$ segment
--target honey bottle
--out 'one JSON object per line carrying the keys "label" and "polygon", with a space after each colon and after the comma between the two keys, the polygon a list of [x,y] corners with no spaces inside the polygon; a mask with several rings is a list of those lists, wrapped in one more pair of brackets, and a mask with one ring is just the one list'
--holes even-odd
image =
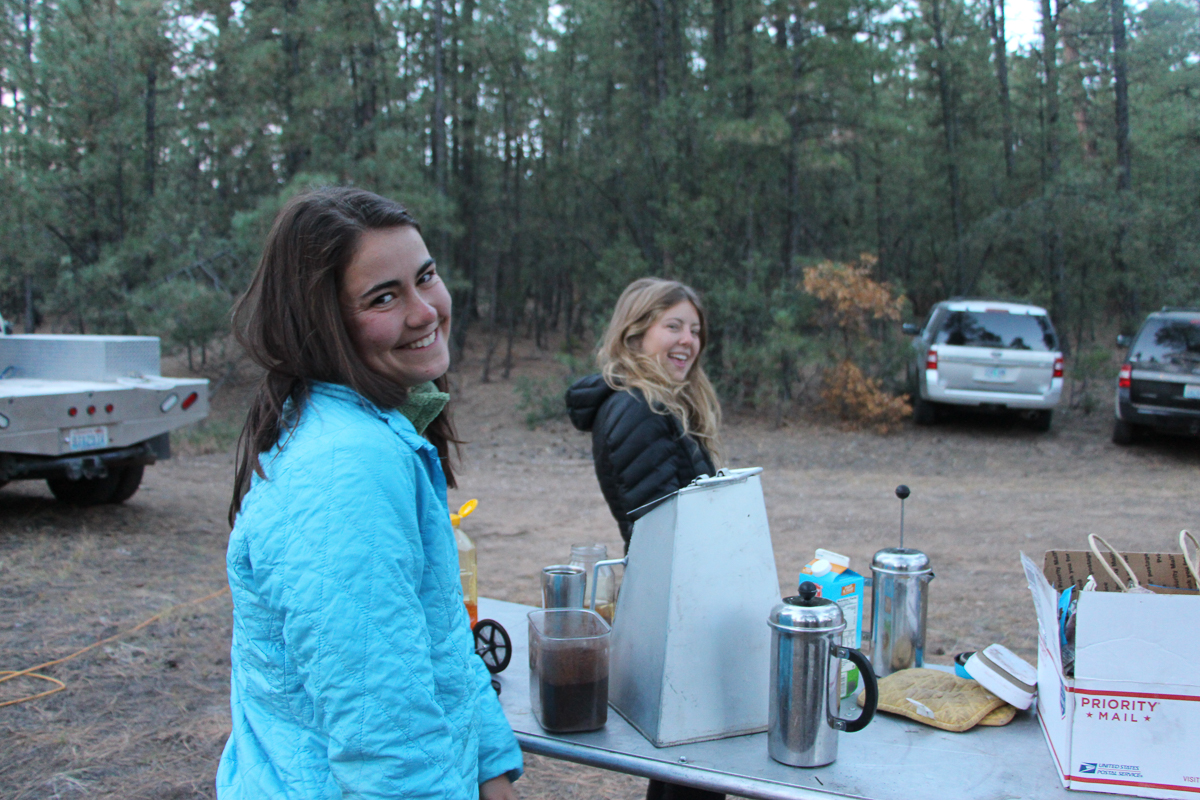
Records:
{"label": "honey bottle", "polygon": [[463,596],[472,629],[478,620],[477,555],[476,547],[469,537],[460,528],[461,520],[471,514],[479,504],[475,498],[464,503],[457,513],[450,514],[458,555]]}

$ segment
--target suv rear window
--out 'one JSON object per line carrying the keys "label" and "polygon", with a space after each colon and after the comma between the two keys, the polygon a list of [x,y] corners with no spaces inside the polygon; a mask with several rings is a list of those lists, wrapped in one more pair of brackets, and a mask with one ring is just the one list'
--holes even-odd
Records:
{"label": "suv rear window", "polygon": [[981,312],[963,311],[951,311],[937,333],[936,343],[949,345],[1003,349],[1050,351],[1057,350],[1057,338],[1049,319],[1043,315],[1014,314],[992,311]]}
{"label": "suv rear window", "polygon": [[1150,319],[1146,323],[1130,351],[1130,361],[1147,362],[1167,363],[1184,360],[1189,361],[1200,361],[1200,317],[1191,320],[1169,319]]}

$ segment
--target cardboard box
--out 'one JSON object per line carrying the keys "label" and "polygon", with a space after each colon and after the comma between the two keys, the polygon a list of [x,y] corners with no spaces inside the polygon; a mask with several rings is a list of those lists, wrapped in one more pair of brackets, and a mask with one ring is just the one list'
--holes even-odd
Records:
{"label": "cardboard box", "polygon": [[[1062,784],[1069,789],[1161,798],[1200,798],[1200,595],[1179,554],[1124,554],[1143,585],[1155,585],[1157,594],[1124,593],[1111,583],[1091,552],[1049,551],[1041,570],[1022,553],[1022,561],[1037,611],[1039,630],[1037,714]],[[1081,586],[1089,574],[1095,575],[1100,591],[1080,593],[1077,612],[1074,678],[1064,677],[1057,610],[1058,595],[1069,585]]]}

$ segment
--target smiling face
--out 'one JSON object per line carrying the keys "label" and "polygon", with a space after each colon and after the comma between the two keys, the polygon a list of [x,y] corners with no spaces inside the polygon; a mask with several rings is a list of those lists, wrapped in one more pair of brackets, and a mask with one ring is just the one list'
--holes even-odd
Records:
{"label": "smiling face", "polygon": [[675,380],[682,382],[686,380],[700,353],[702,328],[699,313],[692,303],[684,300],[666,309],[643,335],[641,345],[642,352],[657,359]]}
{"label": "smiling face", "polygon": [[344,323],[358,355],[370,370],[408,389],[442,376],[449,367],[448,337],[451,317],[451,298],[417,229],[409,226],[363,232],[355,253],[343,276],[339,299]]}

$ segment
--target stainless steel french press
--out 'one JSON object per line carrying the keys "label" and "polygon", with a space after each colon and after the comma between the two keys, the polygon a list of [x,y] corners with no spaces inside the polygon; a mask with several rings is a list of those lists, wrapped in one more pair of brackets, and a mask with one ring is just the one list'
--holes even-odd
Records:
{"label": "stainless steel french press", "polygon": [[904,547],[904,502],[912,493],[907,485],[899,485],[894,492],[901,502],[900,531],[900,547],[884,548],[876,553],[871,564],[872,578],[871,657],[875,675],[880,678],[905,669],[923,667],[928,603],[928,584],[935,577],[928,556],[919,550]]}
{"label": "stainless steel french press", "polygon": [[[837,756],[837,732],[858,732],[871,721],[877,706],[878,686],[866,657],[858,650],[841,646],[840,641],[846,624],[840,607],[831,600],[819,597],[816,584],[806,581],[799,586],[799,596],[789,597],[774,608],[768,620],[772,632],[768,745],[769,756],[782,763],[802,767],[819,767],[833,762]],[[859,668],[865,687],[865,703],[860,715],[851,721],[837,716],[840,700],[840,659],[849,659]]]}

